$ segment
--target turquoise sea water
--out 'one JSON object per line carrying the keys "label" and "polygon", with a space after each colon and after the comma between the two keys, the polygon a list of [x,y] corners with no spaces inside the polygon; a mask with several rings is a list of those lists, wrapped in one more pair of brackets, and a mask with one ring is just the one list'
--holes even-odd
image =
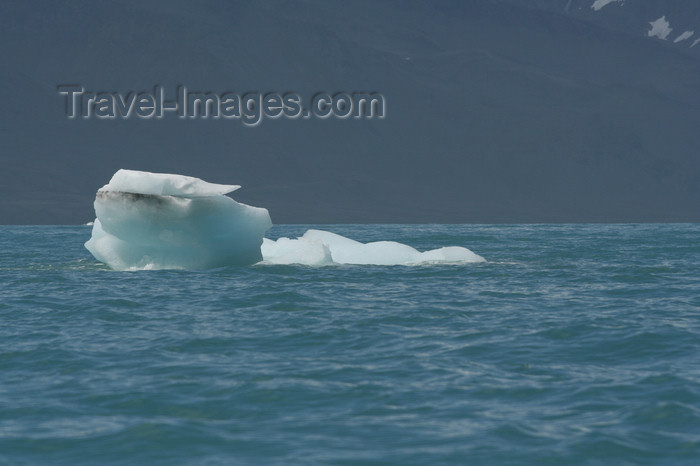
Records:
{"label": "turquoise sea water", "polygon": [[[94,260],[82,245],[90,237],[90,227],[0,227],[0,464],[700,464],[700,225],[668,225],[337,225],[320,227],[361,241],[396,240],[423,250],[450,245],[465,246],[486,258],[488,263],[445,266],[334,266],[330,267],[258,266],[197,271],[113,272]],[[308,226],[275,226],[268,236],[299,236]]]}

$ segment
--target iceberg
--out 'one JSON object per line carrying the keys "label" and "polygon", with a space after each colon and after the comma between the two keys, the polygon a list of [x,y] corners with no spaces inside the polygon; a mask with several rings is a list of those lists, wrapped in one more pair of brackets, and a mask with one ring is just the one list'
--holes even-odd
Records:
{"label": "iceberg", "polygon": [[300,238],[292,239],[284,237],[274,241],[265,238],[262,246],[263,264],[296,264],[317,266],[339,264],[368,265],[419,265],[443,263],[468,263],[485,262],[484,258],[463,247],[452,246],[421,252],[407,245],[391,241],[382,241],[363,243],[330,232],[310,229]]}
{"label": "iceberg", "polygon": [[117,270],[164,269],[203,269],[231,265],[250,265],[262,260],[260,248],[264,234],[272,225],[268,210],[242,204],[225,195],[241,186],[214,184],[189,176],[155,173],[120,169],[112,178],[108,184],[98,190],[94,203],[96,218],[93,225],[92,236],[84,245],[96,259]]}
{"label": "iceberg", "polygon": [[241,187],[237,185],[214,184],[189,176],[138,171],[121,169],[114,174],[109,183],[98,190],[94,203],[96,218],[92,225],[92,236],[84,245],[96,259],[117,270],[172,269],[204,269],[225,266],[242,266],[256,264],[294,264],[316,266],[345,264],[368,265],[407,265],[485,262],[484,258],[463,247],[452,246],[421,252],[410,246],[392,241],[362,243],[331,232],[312,229],[299,238],[265,239],[264,234],[272,225],[268,210],[236,202],[226,195]]}

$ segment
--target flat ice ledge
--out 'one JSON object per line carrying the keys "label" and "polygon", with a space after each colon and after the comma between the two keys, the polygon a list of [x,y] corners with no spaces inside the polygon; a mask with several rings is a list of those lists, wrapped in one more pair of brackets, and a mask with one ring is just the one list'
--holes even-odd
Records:
{"label": "flat ice ledge", "polygon": [[112,177],[109,183],[100,189],[100,191],[112,191],[151,195],[167,195],[179,197],[203,197],[226,194],[239,189],[241,185],[226,185],[210,183],[195,177],[174,174],[154,173],[123,169],[119,169]]}

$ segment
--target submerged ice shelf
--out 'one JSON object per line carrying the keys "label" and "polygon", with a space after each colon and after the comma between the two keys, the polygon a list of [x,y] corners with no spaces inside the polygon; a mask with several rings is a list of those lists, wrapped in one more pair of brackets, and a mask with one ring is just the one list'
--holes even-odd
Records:
{"label": "submerged ice shelf", "polygon": [[202,269],[233,265],[272,264],[298,264],[315,266],[339,264],[404,265],[435,263],[484,262],[482,257],[463,247],[446,247],[424,252],[400,243],[389,241],[362,243],[333,233],[317,230],[308,230],[300,239],[280,238],[275,241],[262,237],[272,225],[268,210],[239,203],[225,195],[241,187],[209,183],[197,178],[180,175],[153,173],[121,169],[115,174],[107,185],[98,190],[94,204],[97,219],[93,222],[92,237],[84,244],[95,258],[116,270],[171,269]]}
{"label": "submerged ice shelf", "polygon": [[321,265],[345,264],[368,265],[410,265],[434,263],[452,263],[481,262],[485,261],[482,257],[463,247],[447,247],[421,252],[407,245],[391,241],[382,241],[366,243],[362,243],[331,232],[310,229],[302,237],[294,239],[286,238],[281,238],[275,241],[264,238],[262,248],[263,262],[270,264],[299,264],[316,266]]}

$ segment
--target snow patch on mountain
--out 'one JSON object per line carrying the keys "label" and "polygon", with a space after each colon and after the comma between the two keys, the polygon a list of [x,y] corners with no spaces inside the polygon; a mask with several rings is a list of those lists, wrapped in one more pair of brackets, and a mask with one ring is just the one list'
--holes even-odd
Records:
{"label": "snow patch on mountain", "polygon": [[591,7],[593,10],[598,11],[609,4],[618,2],[620,3],[624,3],[624,0],[595,0]]}
{"label": "snow patch on mountain", "polygon": [[657,37],[665,41],[672,30],[669,23],[664,15],[656,20],[649,23],[651,25],[651,29],[646,33],[650,37]]}
{"label": "snow patch on mountain", "polygon": [[676,43],[683,41],[688,39],[694,35],[694,31],[685,31],[676,38],[673,42]]}

